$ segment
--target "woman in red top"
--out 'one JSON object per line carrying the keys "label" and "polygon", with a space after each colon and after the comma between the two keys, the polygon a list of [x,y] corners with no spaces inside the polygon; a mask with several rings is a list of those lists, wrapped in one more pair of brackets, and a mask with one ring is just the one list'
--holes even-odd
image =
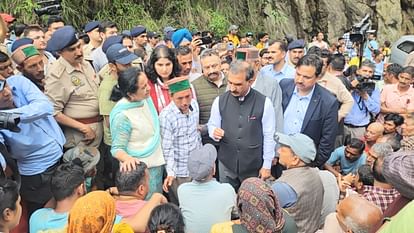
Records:
{"label": "woman in red top", "polygon": [[165,85],[165,82],[175,77],[178,77],[180,73],[180,67],[174,52],[173,50],[163,45],[155,47],[148,61],[145,71],[149,80],[150,91],[150,95],[156,108],[158,113],[165,107],[170,103],[170,98],[167,85]]}

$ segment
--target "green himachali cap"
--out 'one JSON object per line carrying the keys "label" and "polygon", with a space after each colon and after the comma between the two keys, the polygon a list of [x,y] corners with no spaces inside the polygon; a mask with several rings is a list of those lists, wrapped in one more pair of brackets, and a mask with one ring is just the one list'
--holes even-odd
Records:
{"label": "green himachali cap", "polygon": [[168,85],[169,91],[172,94],[189,89],[191,88],[190,83],[187,77],[178,77],[170,80],[166,83]]}

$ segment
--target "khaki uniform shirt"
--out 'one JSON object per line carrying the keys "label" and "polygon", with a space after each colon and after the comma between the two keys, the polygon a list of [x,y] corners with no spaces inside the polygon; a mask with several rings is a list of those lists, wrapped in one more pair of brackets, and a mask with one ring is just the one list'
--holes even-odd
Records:
{"label": "khaki uniform shirt", "polygon": [[[110,100],[111,95],[113,87],[118,84],[118,79],[116,75],[111,72],[109,64],[107,64],[99,71],[98,75],[101,81],[98,91],[99,103],[99,107],[100,115],[108,117],[109,121],[109,115],[116,103]],[[111,136],[110,129],[105,123],[104,125],[104,143],[107,145],[112,145],[112,140]]]}
{"label": "khaki uniform shirt", "polygon": [[91,54],[91,53],[95,48],[91,45],[93,44],[89,43],[83,46],[83,55],[85,60],[91,61],[93,60],[90,54]]}
{"label": "khaki uniform shirt", "polygon": [[[45,80],[45,93],[53,104],[54,110],[54,115],[62,113],[69,117],[76,119],[83,119],[95,117],[99,115],[98,93],[99,80],[96,76],[92,67],[87,61],[83,61],[82,64],[81,70],[77,70],[62,57],[60,57],[57,61],[50,65]],[[82,143],[83,134],[77,130],[69,127],[62,127],[68,144],[64,146],[70,148]],[[96,135],[95,141],[89,146],[98,146],[102,138],[102,122],[88,124],[95,131]]]}
{"label": "khaki uniform shirt", "polygon": [[132,65],[133,67],[137,67],[141,69],[143,72],[144,70],[144,60],[143,62],[142,58],[138,57],[138,58],[133,61],[132,60]]}
{"label": "khaki uniform shirt", "polygon": [[354,103],[353,97],[352,97],[351,93],[347,90],[345,86],[339,78],[333,75],[326,72],[324,76],[316,82],[325,88],[333,94],[337,99],[340,104],[340,108],[338,112],[338,118],[343,119],[351,110]]}

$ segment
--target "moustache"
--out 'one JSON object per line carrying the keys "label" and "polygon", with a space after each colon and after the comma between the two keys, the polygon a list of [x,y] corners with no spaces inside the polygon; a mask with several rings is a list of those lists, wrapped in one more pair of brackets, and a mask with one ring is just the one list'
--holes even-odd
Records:
{"label": "moustache", "polygon": [[219,73],[217,72],[211,72],[213,73],[209,73],[208,76],[217,75],[218,77]]}

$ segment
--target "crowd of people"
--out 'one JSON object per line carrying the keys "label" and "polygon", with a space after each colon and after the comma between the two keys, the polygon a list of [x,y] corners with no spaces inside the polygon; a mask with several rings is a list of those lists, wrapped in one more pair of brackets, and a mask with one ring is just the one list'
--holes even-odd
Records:
{"label": "crowd of people", "polygon": [[133,232],[169,233],[284,232],[288,233],[397,232],[410,232],[410,221],[414,211],[414,101],[414,65],[409,57],[404,65],[389,62],[391,42],[378,43],[375,32],[368,32],[365,43],[350,40],[349,32],[329,43],[324,40],[324,33],[320,32],[309,42],[289,36],[271,35],[265,32],[240,34],[237,25],[230,25],[227,35],[216,37],[211,31],[192,32],[185,28],[165,27],[162,34],[152,31],[141,25],[122,31],[114,21],[89,21],[79,33],[59,16],[50,16],[46,26],[18,24],[12,15],[2,13],[0,20],[0,143],[0,232],[128,233]]}

